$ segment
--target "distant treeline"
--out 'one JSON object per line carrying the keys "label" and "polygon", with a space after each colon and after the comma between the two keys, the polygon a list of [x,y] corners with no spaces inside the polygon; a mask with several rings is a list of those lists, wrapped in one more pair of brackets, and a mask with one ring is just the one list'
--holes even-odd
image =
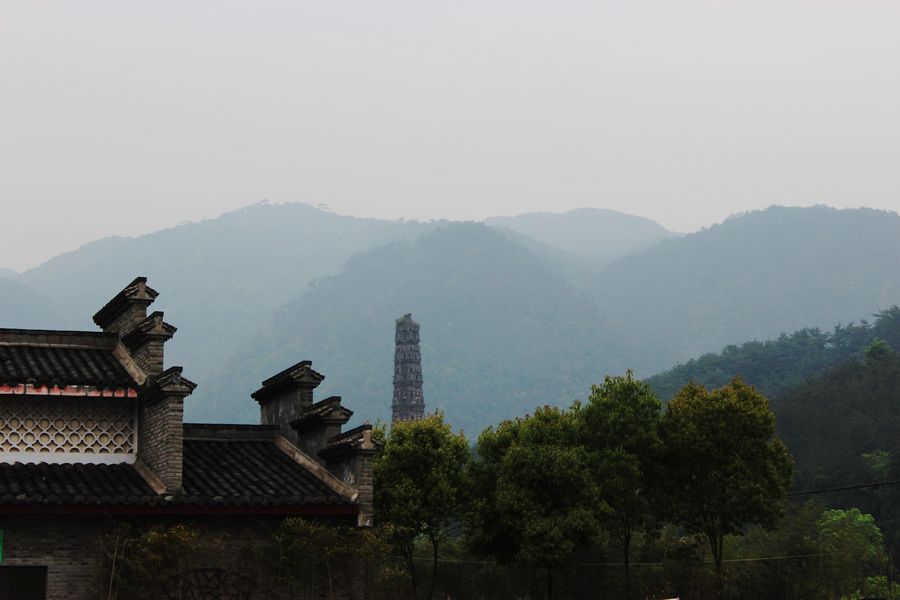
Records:
{"label": "distant treeline", "polygon": [[[391,544],[420,584],[406,589],[410,597],[653,598],[834,598],[890,597],[899,593],[894,564],[900,557],[900,354],[874,332],[886,335],[900,312],[894,307],[879,314],[876,323],[837,329],[830,339],[845,344],[849,359],[781,392],[770,404],[757,389],[735,378],[714,392],[688,381],[663,408],[649,387],[629,376],[607,378],[586,400],[566,410],[544,406],[525,416],[488,428],[479,437],[471,459],[462,451],[466,440],[437,418],[394,428],[376,465],[376,508],[380,523],[391,525]],[[786,451],[793,453],[793,483],[789,486],[790,460]],[[801,349],[792,358],[806,364]],[[850,341],[870,340],[863,348]]]}
{"label": "distant treeline", "polygon": [[799,491],[843,487],[855,488],[829,492],[823,497],[834,506],[857,506],[879,517],[888,536],[900,538],[900,511],[885,521],[886,511],[900,502],[900,486],[882,486],[876,496],[871,488],[856,488],[859,484],[900,479],[900,373],[900,308],[895,306],[877,313],[873,321],[836,327],[832,332],[806,329],[765,342],[751,342],[726,348],[720,353],[707,355],[647,380],[662,399],[670,398],[685,383],[692,381],[711,387],[719,386],[734,375],[739,375],[767,395],[776,418],[778,436],[786,443],[795,461],[793,489]]}
{"label": "distant treeline", "polygon": [[829,332],[814,328],[805,328],[790,334],[784,334],[773,340],[748,342],[738,345],[729,345],[720,352],[706,354],[648,379],[651,386],[661,399],[670,399],[686,382],[695,381],[709,387],[720,387],[736,375],[751,383],[772,399],[788,389],[835,366],[855,358],[861,358],[866,348],[876,339],[882,339],[894,348],[900,348],[900,307],[894,306],[875,314],[873,322],[861,321],[857,324],[839,325]]}

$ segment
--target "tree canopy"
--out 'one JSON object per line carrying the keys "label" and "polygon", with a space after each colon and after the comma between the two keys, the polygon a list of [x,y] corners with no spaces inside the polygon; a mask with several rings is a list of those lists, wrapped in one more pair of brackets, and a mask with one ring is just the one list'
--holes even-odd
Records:
{"label": "tree canopy", "polygon": [[477,444],[478,459],[471,464],[470,470],[475,498],[468,516],[471,547],[478,553],[499,561],[546,569],[548,577],[548,595],[552,594],[552,572],[567,562],[575,551],[596,538],[600,531],[599,516],[605,509],[596,480],[590,469],[591,457],[580,441],[576,412],[545,406],[526,417],[504,422],[495,428],[489,427],[479,436]]}
{"label": "tree canopy", "polygon": [[729,385],[710,391],[695,383],[688,384],[669,402],[661,423],[661,438],[665,447],[664,462],[667,499],[665,504],[672,517],[689,531],[705,536],[717,568],[721,572],[724,539],[726,535],[741,534],[748,525],[774,526],[783,513],[783,496],[791,482],[792,460],[785,446],[775,435],[775,419],[765,396],[736,377]]}
{"label": "tree canopy", "polygon": [[806,328],[765,341],[751,341],[738,345],[727,345],[721,352],[707,354],[649,378],[648,381],[661,398],[669,399],[688,382],[695,381],[709,387],[722,387],[737,374],[771,398],[775,398],[789,389],[836,366],[851,360],[862,358],[869,347],[878,339],[895,348],[900,348],[900,307],[893,306],[877,313],[873,322],[862,321],[858,324],[838,325],[831,331],[824,331],[817,328]]}
{"label": "tree canopy", "polygon": [[439,545],[447,535],[450,528],[460,517],[466,493],[465,468],[470,456],[467,440],[462,433],[455,433],[439,413],[416,421],[395,422],[385,439],[383,449],[375,459],[374,468],[376,518],[394,526],[400,547],[408,562],[415,594],[417,581],[413,557],[414,542],[420,535],[428,540],[433,550],[432,579],[427,598],[433,595]]}
{"label": "tree canopy", "polygon": [[592,392],[586,404],[578,414],[582,442],[592,457],[592,471],[602,499],[609,508],[604,523],[621,545],[625,570],[625,582],[626,594],[630,593],[630,545],[635,532],[643,528],[652,518],[654,483],[661,446],[658,433],[661,405],[647,383],[635,379],[629,370],[624,376],[606,376],[602,385],[592,387]]}

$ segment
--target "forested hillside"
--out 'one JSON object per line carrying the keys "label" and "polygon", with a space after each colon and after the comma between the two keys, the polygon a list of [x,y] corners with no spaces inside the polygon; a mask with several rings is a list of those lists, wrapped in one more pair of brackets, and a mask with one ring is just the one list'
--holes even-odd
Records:
{"label": "forested hillside", "polygon": [[[752,342],[726,348],[723,352],[704,356],[649,379],[651,386],[665,401],[690,380],[710,388],[720,387],[737,374],[767,395],[775,415],[779,437],[786,443],[795,461],[794,489],[801,491],[851,487],[875,481],[900,478],[900,442],[897,438],[900,420],[900,355],[893,348],[900,348],[900,308],[894,306],[877,314],[874,321],[837,327],[831,333],[808,328],[767,342]],[[857,506],[886,520],[883,499],[888,498],[900,499],[900,488],[891,488],[876,493],[870,488],[842,489],[815,497],[832,506]],[[893,511],[886,522],[892,535],[900,530],[900,512]]]}
{"label": "forested hillside", "polygon": [[830,328],[900,302],[900,215],[871,209],[839,210],[824,207],[802,208],[772,207],[767,210],[740,215],[695,234],[663,242],[643,252],[627,256],[600,272],[593,291],[603,310],[629,326],[632,340],[646,351],[633,362],[639,374],[648,375],[729,344],[774,337],[801,327]]}
{"label": "forested hillside", "polygon": [[900,354],[880,339],[869,346],[864,357],[847,362],[788,390],[772,399],[779,436],[787,445],[795,460],[794,490],[832,490],[797,497],[798,502],[812,497],[829,506],[846,508],[857,507],[863,512],[874,515],[885,536],[885,548],[894,554],[900,546],[900,447],[897,434],[900,422]]}
{"label": "forested hillside", "polygon": [[305,357],[327,376],[320,395],[340,394],[363,419],[389,418],[392,389],[394,320],[409,311],[421,325],[426,408],[445,410],[449,420],[474,435],[485,425],[522,413],[540,404],[567,404],[585,392],[607,369],[622,370],[625,365],[621,349],[627,345],[589,298],[574,289],[544,261],[488,227],[477,224],[451,224],[422,236],[414,242],[389,245],[353,258],[339,275],[322,279],[303,296],[280,311],[270,326],[221,370],[207,392],[191,400],[200,418],[255,418],[257,413],[247,397],[265,377]]}
{"label": "forested hillside", "polygon": [[795,485],[799,490],[837,484],[857,483],[886,478],[900,450],[900,441],[897,434],[900,429],[900,355],[882,340],[870,345],[864,357],[844,363],[785,391],[771,399],[780,437],[788,446],[796,460]]}
{"label": "forested hillside", "polygon": [[873,322],[862,320],[857,324],[838,325],[831,331],[823,331],[817,328],[807,328],[766,341],[755,341],[725,347],[720,353],[707,354],[647,379],[655,392],[664,400],[671,398],[681,387],[692,380],[711,388],[722,387],[737,374],[772,398],[785,390],[848,360],[862,357],[866,347],[877,338],[885,340],[895,348],[900,348],[900,308],[894,306],[876,314]]}

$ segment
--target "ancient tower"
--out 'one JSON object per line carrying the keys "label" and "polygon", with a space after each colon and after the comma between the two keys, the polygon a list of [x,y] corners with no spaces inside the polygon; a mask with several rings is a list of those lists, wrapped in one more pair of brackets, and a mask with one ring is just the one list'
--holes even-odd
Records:
{"label": "ancient tower", "polygon": [[419,324],[413,321],[411,314],[407,314],[396,321],[394,370],[393,384],[394,388],[392,406],[392,421],[418,420],[424,417],[424,407],[423,384],[420,349]]}

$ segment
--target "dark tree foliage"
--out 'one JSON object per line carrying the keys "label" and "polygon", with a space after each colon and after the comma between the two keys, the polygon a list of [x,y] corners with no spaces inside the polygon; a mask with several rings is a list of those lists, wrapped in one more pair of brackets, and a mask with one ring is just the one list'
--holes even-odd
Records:
{"label": "dark tree foliage", "polygon": [[620,545],[624,569],[626,597],[631,597],[630,566],[632,540],[653,518],[655,479],[658,474],[657,463],[662,451],[658,432],[661,404],[647,384],[634,378],[630,370],[624,376],[607,376],[601,386],[593,386],[588,402],[578,414],[582,431],[581,440],[591,455],[593,472],[602,498],[610,509],[603,523]]}
{"label": "dark tree foliage", "polygon": [[606,511],[591,469],[591,455],[580,442],[577,409],[568,411],[552,407],[543,407],[526,417],[504,422],[495,428],[487,428],[477,439],[478,460],[472,462],[469,469],[474,499],[467,518],[469,545],[476,554],[501,562],[544,569],[547,575],[546,596],[552,597],[554,571],[566,564],[577,550],[596,538],[600,530],[600,516]]}
{"label": "dark tree foliage", "polygon": [[428,541],[432,551],[432,570],[430,586],[425,597],[429,599],[433,596],[437,572],[440,545],[447,539],[451,528],[460,518],[466,493],[465,468],[470,456],[467,440],[462,433],[454,433],[439,412],[420,420],[395,423],[386,437],[382,450],[374,461],[376,519],[393,526],[396,545],[406,560],[411,578],[414,596],[419,597],[418,580],[414,559],[415,542],[419,537]]}
{"label": "dark tree foliage", "polygon": [[702,536],[707,540],[721,580],[725,536],[742,534],[748,526],[756,524],[769,528],[774,526],[783,513],[783,495],[791,482],[792,462],[786,447],[775,435],[775,418],[764,395],[737,378],[727,385],[711,391],[696,383],[687,384],[669,403],[660,425],[660,434],[664,447],[663,461],[666,503],[657,507],[688,531]]}
{"label": "dark tree foliage", "polygon": [[862,357],[867,347],[877,338],[896,348],[900,348],[900,307],[893,306],[874,315],[874,321],[835,327],[832,332],[824,332],[818,329],[803,329],[790,334],[783,334],[775,340],[749,342],[725,347],[720,353],[707,354],[647,379],[660,398],[669,399],[684,385],[692,380],[708,387],[721,387],[737,374],[770,397],[774,397],[791,387],[849,360]]}
{"label": "dark tree foliage", "polygon": [[[900,355],[883,342],[870,345],[867,357],[840,365],[785,392],[773,402],[777,418],[779,433],[796,459],[795,489],[804,490],[838,487],[875,481],[900,479],[900,439],[897,434],[900,429]],[[845,507],[858,506],[884,523],[889,545],[893,546],[897,536],[900,513],[900,492],[895,485],[882,488],[847,490],[820,496],[832,505]]]}
{"label": "dark tree foliage", "polygon": [[877,451],[886,451],[894,456],[900,448],[900,438],[896,435],[900,428],[900,355],[891,350],[859,360],[850,361],[787,391],[774,402],[780,435],[791,450],[797,463],[796,486],[801,489],[870,480],[875,474],[865,456]]}

